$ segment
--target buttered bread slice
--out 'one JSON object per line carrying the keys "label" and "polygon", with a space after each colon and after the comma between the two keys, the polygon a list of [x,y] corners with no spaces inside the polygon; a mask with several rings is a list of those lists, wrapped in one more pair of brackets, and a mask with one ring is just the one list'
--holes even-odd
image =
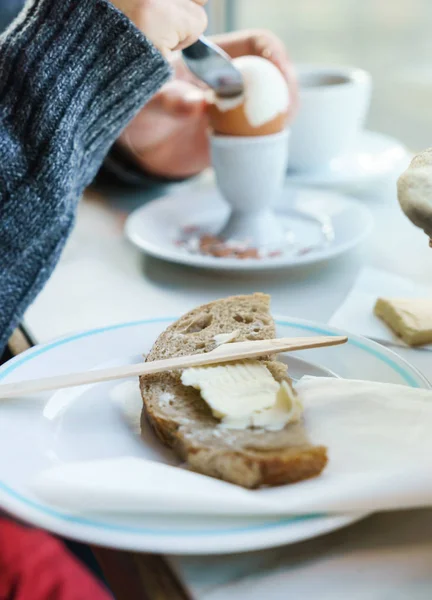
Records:
{"label": "buttered bread slice", "polygon": [[376,303],[374,311],[376,315],[382,319],[393,331],[397,335],[410,346],[417,346],[432,343],[432,299],[420,299],[416,298],[402,299],[379,298]]}
{"label": "buttered bread slice", "polygon": [[[295,482],[319,475],[327,463],[326,447],[312,445],[308,439],[303,420],[288,424],[276,431],[270,431],[262,427],[247,427],[243,429],[226,428],[203,399],[198,389],[182,384],[180,371],[140,377],[140,385],[144,405],[142,419],[147,419],[160,439],[169,446],[195,471],[250,488]],[[216,301],[193,310],[171,325],[160,335],[147,357],[147,361],[211,351],[222,341],[237,341],[271,339],[275,337],[275,325],[269,311],[270,297],[263,294],[254,294],[249,296],[238,296]],[[274,359],[262,359],[262,363],[270,372],[276,382],[291,386],[286,365]]]}

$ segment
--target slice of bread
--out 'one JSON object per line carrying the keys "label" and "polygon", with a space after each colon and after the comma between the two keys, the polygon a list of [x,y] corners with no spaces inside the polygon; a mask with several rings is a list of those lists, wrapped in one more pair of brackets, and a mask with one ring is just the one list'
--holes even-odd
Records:
{"label": "slice of bread", "polygon": [[[169,446],[195,471],[249,488],[295,482],[319,475],[327,463],[326,447],[312,445],[308,440],[303,423],[289,424],[282,431],[272,432],[261,429],[231,430],[218,427],[219,422],[213,415],[197,389],[183,386],[180,379],[182,373],[178,371],[140,377],[140,384],[144,407],[141,419],[147,419],[160,439]],[[213,302],[193,310],[168,327],[159,337],[147,357],[147,361],[210,351],[215,348],[214,335],[239,330],[236,341],[270,339],[275,337],[275,325],[269,311],[270,297],[263,294],[254,294],[249,296],[236,296]],[[265,363],[277,381],[288,380],[287,365],[272,358],[264,358]]]}

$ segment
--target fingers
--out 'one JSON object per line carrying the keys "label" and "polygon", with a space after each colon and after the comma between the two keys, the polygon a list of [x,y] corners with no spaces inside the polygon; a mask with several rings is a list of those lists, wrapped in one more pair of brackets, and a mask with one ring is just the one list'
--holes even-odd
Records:
{"label": "fingers", "polygon": [[278,66],[288,81],[292,77],[291,64],[283,42],[276,36],[270,32],[260,32],[254,34],[249,38],[250,52],[255,55],[268,59]]}
{"label": "fingers", "polygon": [[290,114],[289,117],[290,120],[297,114],[300,102],[299,97],[299,91],[297,78],[293,64],[290,61],[289,64],[286,68],[286,74],[291,100]]}
{"label": "fingers", "polygon": [[163,143],[178,132],[187,131],[201,121],[206,118],[206,109],[205,94],[190,83],[183,82],[174,80],[164,86],[140,112],[124,131],[121,137],[123,144],[133,155],[138,156],[143,152]]}
{"label": "fingers", "polygon": [[174,52],[187,47],[194,43],[204,32],[208,25],[208,19],[207,14],[203,7],[207,2],[207,0],[184,0],[184,8],[187,15],[187,29],[185,32],[184,36],[181,36],[178,44],[173,50]]}
{"label": "fingers", "polygon": [[297,79],[294,68],[283,43],[279,38],[270,32],[260,32],[250,38],[251,48],[253,54],[261,56],[273,62],[282,72],[288,84],[290,95],[290,117],[292,118],[297,111],[299,102]]}
{"label": "fingers", "polygon": [[164,137],[150,146],[142,147],[138,144],[132,145],[132,140],[123,138],[123,143],[126,143],[126,149],[134,158],[137,163],[148,172],[161,176],[171,178],[181,178],[196,175],[209,166],[210,162],[209,147],[207,133],[208,123],[205,113],[200,118],[188,119],[175,119],[170,127],[169,136],[166,130]]}
{"label": "fingers", "polygon": [[205,109],[206,104],[204,92],[192,84],[184,81],[174,80],[165,86],[153,101],[157,102],[156,107],[163,112],[167,113],[172,116],[192,116],[201,114]]}
{"label": "fingers", "polygon": [[189,24],[189,33],[182,39],[179,42],[173,50],[175,52],[181,50],[190,46],[197,41],[199,37],[203,34],[207,27],[208,22],[207,15],[203,9],[199,9],[202,10],[196,16],[193,22]]}
{"label": "fingers", "polygon": [[194,35],[190,34],[185,38],[177,44],[177,45],[174,49],[174,51],[178,51],[188,47],[192,45],[199,38],[201,34],[197,35],[193,34]]}
{"label": "fingers", "polygon": [[212,39],[224,49],[233,58],[250,54],[263,57],[274,63],[280,70],[283,74],[288,84],[291,102],[290,109],[290,118],[297,112],[298,104],[298,89],[297,80],[294,69],[283,42],[275,34],[270,31],[264,30],[246,30],[241,32],[235,32],[212,37]]}

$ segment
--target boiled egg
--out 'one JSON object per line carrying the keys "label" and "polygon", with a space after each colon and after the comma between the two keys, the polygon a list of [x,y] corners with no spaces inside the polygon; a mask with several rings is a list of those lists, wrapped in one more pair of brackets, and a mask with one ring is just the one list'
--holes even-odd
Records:
{"label": "boiled egg", "polygon": [[208,109],[210,124],[215,133],[236,136],[255,136],[268,135],[280,132],[285,128],[290,100],[287,82],[278,68],[271,62],[264,58],[256,56],[244,56],[233,59],[233,64],[242,74],[244,85],[244,91],[241,96],[233,98],[222,98],[214,95],[210,101]]}

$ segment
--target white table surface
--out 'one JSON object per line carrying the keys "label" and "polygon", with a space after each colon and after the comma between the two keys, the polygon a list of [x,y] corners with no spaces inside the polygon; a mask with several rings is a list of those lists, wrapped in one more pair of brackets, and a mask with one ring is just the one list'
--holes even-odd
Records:
{"label": "white table surface", "polygon": [[182,578],[187,582],[193,597],[202,600],[413,600],[430,600],[432,587],[432,510],[424,510],[375,515],[350,527],[316,539],[282,548],[240,555],[175,559],[173,563]]}
{"label": "white table surface", "polygon": [[102,201],[102,194],[90,193],[81,205],[77,225],[59,265],[45,289],[27,313],[26,323],[40,342],[76,330],[140,318],[171,314],[175,315],[198,304],[231,294],[261,291],[271,293],[273,313],[326,322],[345,297],[363,264],[373,266],[432,285],[432,254],[429,250],[427,238],[404,217],[398,207],[395,192],[395,181],[391,181],[386,188],[363,199],[374,215],[376,225],[373,235],[361,247],[330,263],[306,268],[265,273],[245,274],[206,271],[167,263],[142,254],[123,238],[122,223],[127,211],[145,202],[149,194],[130,194],[111,192],[107,203]]}
{"label": "white table surface", "polygon": [[[149,195],[117,193],[89,193],[80,208],[78,223],[56,272],[26,316],[26,326],[37,341],[42,342],[70,332],[120,322],[165,315],[177,315],[198,304],[231,294],[261,291],[272,294],[273,313],[326,322],[345,297],[362,266],[369,265],[432,285],[432,254],[425,236],[404,218],[397,205],[394,180],[383,193],[372,193],[363,199],[374,215],[376,226],[371,238],[360,248],[328,264],[305,269],[243,275],[207,272],[165,263],[142,255],[122,237],[122,224],[127,211],[147,200]],[[284,599],[298,596],[308,600],[369,599],[429,599],[432,588],[432,510],[374,516],[353,526],[318,539],[285,548],[243,555],[212,558],[176,558],[173,563],[195,597],[201,600],[220,600],[227,598],[238,600]],[[398,349],[398,352],[426,373],[431,370],[432,356],[429,351]]]}

